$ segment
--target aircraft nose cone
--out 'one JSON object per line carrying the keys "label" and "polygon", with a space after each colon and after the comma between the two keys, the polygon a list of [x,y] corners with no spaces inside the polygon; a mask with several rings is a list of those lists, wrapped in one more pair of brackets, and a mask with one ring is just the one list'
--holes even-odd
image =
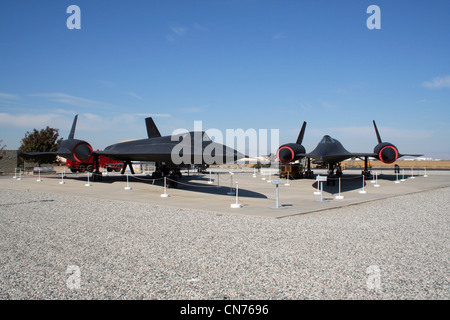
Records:
{"label": "aircraft nose cone", "polygon": [[245,155],[234,149],[226,146],[224,146],[224,163],[227,162],[237,161],[238,160],[244,157],[245,157]]}
{"label": "aircraft nose cone", "polygon": [[203,159],[204,163],[211,165],[216,164],[222,164],[236,161],[244,157],[244,155],[236,150],[227,146],[218,143],[212,142],[203,150]]}
{"label": "aircraft nose cone", "polygon": [[245,155],[240,152],[236,150],[234,150],[234,160],[236,161],[245,157],[246,157]]}

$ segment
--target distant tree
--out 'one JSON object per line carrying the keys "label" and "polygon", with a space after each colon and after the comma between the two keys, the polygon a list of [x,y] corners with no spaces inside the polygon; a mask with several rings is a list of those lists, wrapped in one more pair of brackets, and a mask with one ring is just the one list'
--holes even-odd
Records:
{"label": "distant tree", "polygon": [[[27,132],[22,140],[21,145],[18,150],[23,153],[28,152],[52,152],[57,151],[59,145],[63,139],[62,138],[58,139],[59,135],[59,129],[50,128],[48,125],[46,128],[39,131],[37,129],[33,129],[33,132]],[[48,155],[50,156],[45,156],[34,159],[31,159],[39,163],[53,163],[58,161],[55,155]]]}
{"label": "distant tree", "polygon": [[0,160],[2,160],[6,153],[6,151],[4,150],[6,147],[6,145],[2,145],[3,140],[0,140]]}

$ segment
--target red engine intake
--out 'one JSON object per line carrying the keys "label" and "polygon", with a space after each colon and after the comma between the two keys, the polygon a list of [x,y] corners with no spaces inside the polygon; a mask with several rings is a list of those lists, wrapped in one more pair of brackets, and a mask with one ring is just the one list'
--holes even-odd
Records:
{"label": "red engine intake", "polygon": [[306,153],[305,152],[305,148],[300,144],[292,143],[288,144],[287,144],[280,147],[277,152],[277,156],[278,160],[282,163],[289,163],[302,157],[298,155]]}
{"label": "red engine intake", "polygon": [[293,161],[294,160],[295,154],[292,148],[288,146],[284,146],[279,148],[277,153],[277,157],[281,163],[289,163]]}
{"label": "red engine intake", "polygon": [[72,155],[74,160],[78,162],[82,162],[88,159],[92,156],[93,152],[93,147],[92,149],[91,145],[86,142],[82,141],[75,145],[73,149],[72,150]]}
{"label": "red engine intake", "polygon": [[396,147],[392,145],[387,145],[383,147],[382,147],[378,154],[379,159],[384,163],[388,163],[387,164],[395,162],[398,159],[399,155],[398,151]]}

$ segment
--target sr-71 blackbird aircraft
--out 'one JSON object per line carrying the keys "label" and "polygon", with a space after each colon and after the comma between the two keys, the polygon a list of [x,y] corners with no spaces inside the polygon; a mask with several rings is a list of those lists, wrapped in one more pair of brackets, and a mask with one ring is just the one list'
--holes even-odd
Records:
{"label": "sr-71 blackbird aircraft", "polygon": [[206,166],[212,164],[221,164],[235,161],[244,157],[244,155],[229,147],[212,141],[205,132],[201,131],[197,132],[186,132],[178,135],[168,136],[162,136],[151,117],[145,118],[148,138],[124,141],[108,146],[102,151],[94,151],[91,145],[87,142],[82,140],[74,139],[75,130],[78,116],[77,114],[74,119],[68,139],[62,141],[56,152],[35,152],[23,153],[20,155],[30,158],[37,158],[48,155],[57,155],[73,161],[81,162],[90,158],[93,156],[97,174],[99,174],[98,157],[105,156],[114,160],[124,161],[123,174],[129,165],[132,174],[135,174],[132,165],[132,161],[142,161],[155,162],[155,169],[154,178],[157,178],[168,175],[172,177],[181,176],[180,169],[191,165],[200,166]]}
{"label": "sr-71 blackbird aircraft", "polygon": [[336,168],[336,175],[341,177],[342,173],[340,162],[349,158],[364,158],[365,162],[365,166],[362,172],[366,177],[370,177],[370,172],[368,168],[368,157],[373,157],[385,163],[393,163],[399,158],[405,156],[422,156],[419,154],[400,154],[396,146],[391,143],[382,141],[377,127],[375,121],[373,121],[374,127],[378,142],[372,153],[354,153],[347,151],[339,141],[327,135],[325,135],[314,150],[307,154],[302,143],[306,126],[306,122],[304,122],[298,137],[296,143],[290,143],[280,146],[277,152],[277,156],[280,162],[286,164],[306,157],[308,161],[306,173],[306,178],[313,178],[313,174],[311,170],[311,159],[316,160],[313,162],[328,165],[328,175],[332,176]]}

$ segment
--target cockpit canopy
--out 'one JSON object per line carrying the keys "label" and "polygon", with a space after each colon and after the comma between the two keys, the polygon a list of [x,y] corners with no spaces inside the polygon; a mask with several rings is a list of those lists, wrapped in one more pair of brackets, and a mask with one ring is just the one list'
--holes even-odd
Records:
{"label": "cockpit canopy", "polygon": [[325,135],[320,142],[322,144],[331,144],[335,143],[335,140],[331,137],[327,135]]}
{"label": "cockpit canopy", "polygon": [[171,137],[171,140],[174,141],[183,141],[190,136],[191,141],[196,140],[200,140],[200,139],[204,142],[210,142],[212,141],[205,131],[199,131],[197,132],[187,132],[180,134],[175,135]]}

